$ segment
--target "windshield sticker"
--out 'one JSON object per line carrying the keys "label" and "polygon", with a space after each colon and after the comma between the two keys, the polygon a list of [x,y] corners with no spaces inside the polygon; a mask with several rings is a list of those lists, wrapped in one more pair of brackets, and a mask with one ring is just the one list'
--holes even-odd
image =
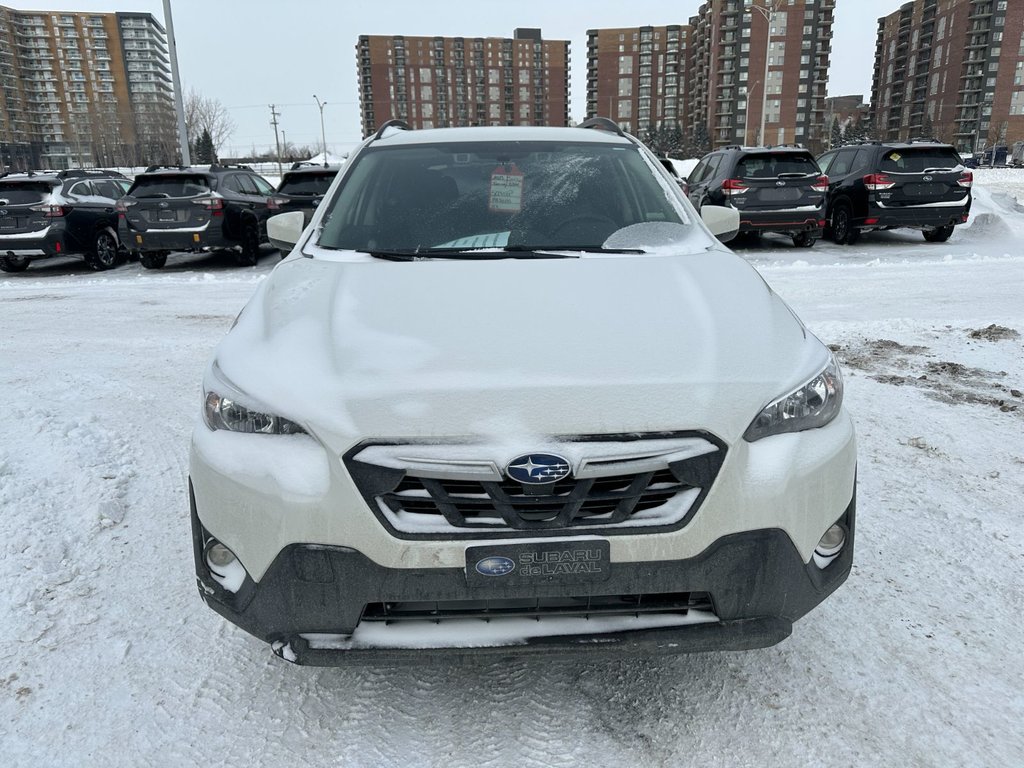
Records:
{"label": "windshield sticker", "polygon": [[489,211],[499,213],[519,213],[522,209],[522,201],[524,181],[524,175],[513,165],[499,166],[492,172],[490,180],[489,201]]}
{"label": "windshield sticker", "polygon": [[897,162],[901,159],[901,155],[896,152],[894,152],[889,154],[889,159],[895,162]]}

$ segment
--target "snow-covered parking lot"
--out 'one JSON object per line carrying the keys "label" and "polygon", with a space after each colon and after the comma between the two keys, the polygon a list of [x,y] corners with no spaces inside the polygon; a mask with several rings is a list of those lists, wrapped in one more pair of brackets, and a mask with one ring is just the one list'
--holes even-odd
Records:
{"label": "snow-covered parking lot", "polygon": [[821,242],[808,251],[774,238],[740,251],[841,359],[859,439],[858,537],[853,575],[838,592],[795,626],[793,636],[770,650],[622,660],[594,665],[560,659],[493,660],[455,665],[322,669],[293,667],[201,604],[194,584],[186,489],[188,435],[199,412],[201,372],[214,346],[278,255],[267,250],[257,268],[240,269],[217,257],[174,256],[160,273],[130,264],[108,273],[92,273],[79,261],[40,262],[21,274],[0,276],[0,547],[0,626],[0,762],[6,766],[344,765],[349,766],[815,766],[1024,766],[1024,485],[1024,207],[1024,171],[977,171],[973,220],[944,244],[927,244],[916,231],[868,234],[852,248]]}

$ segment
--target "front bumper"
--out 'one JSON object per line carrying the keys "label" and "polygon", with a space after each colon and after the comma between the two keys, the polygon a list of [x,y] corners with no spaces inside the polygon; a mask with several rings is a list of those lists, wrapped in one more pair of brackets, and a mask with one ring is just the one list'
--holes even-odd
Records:
{"label": "front bumper", "polygon": [[[228,592],[211,575],[202,552],[209,537],[197,514],[195,496],[190,489],[194,552],[200,594],[210,607],[254,636],[271,643],[276,654],[294,663],[325,666],[372,661],[420,661],[434,656],[447,662],[468,655],[512,655],[563,652],[618,656],[635,651],[658,654],[759,648],[777,644],[791,633],[792,623],[816,606],[846,580],[852,566],[856,504],[854,495],[838,521],[847,535],[840,555],[824,568],[803,561],[788,535],[777,527],[727,535],[696,556],[680,560],[611,563],[606,581],[568,583],[556,576],[535,584],[473,581],[465,568],[390,568],[379,565],[351,547],[292,544],[281,551],[258,583],[247,577],[238,592]],[[599,616],[577,617],[572,631],[521,635],[514,629],[506,639],[472,640],[482,627],[492,628],[478,607],[490,601],[555,598],[570,594],[575,598],[618,596],[653,599],[670,594],[708,595],[714,614],[693,620],[658,614],[664,625],[652,627],[649,616],[619,619],[610,632]],[[420,619],[391,630],[399,642],[388,643],[388,626],[376,620],[366,636],[361,636],[368,623],[359,624],[368,606],[427,601],[435,604],[472,602],[476,611],[471,617],[457,618],[453,631],[467,633],[466,644],[407,641],[410,635],[428,638],[436,623]],[[538,617],[534,626],[564,618]]]}

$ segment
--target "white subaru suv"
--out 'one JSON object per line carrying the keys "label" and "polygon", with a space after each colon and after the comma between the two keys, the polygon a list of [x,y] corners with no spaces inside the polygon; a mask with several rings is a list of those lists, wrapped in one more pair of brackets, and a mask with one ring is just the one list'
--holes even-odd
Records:
{"label": "white subaru suv", "polygon": [[851,569],[855,524],[855,439],[836,360],[749,264],[720,244],[738,228],[734,211],[705,207],[702,221],[655,157],[611,122],[598,117],[576,128],[483,127],[412,131],[389,123],[355,151],[304,231],[301,213],[284,213],[269,221],[270,238],[292,250],[260,286],[216,351],[204,378],[204,408],[192,440],[189,487],[199,592],[208,605],[294,663],[321,665],[454,654],[674,652],[765,647],[785,639],[796,621],[841,585]]}

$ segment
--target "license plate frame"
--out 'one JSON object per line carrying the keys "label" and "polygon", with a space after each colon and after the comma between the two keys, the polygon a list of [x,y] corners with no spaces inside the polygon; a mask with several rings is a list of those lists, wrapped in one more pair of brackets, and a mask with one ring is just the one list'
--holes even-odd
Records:
{"label": "license plate frame", "polygon": [[465,557],[465,569],[467,581],[471,586],[509,586],[592,583],[606,581],[611,575],[610,542],[603,539],[580,539],[571,541],[500,543],[467,547]]}

